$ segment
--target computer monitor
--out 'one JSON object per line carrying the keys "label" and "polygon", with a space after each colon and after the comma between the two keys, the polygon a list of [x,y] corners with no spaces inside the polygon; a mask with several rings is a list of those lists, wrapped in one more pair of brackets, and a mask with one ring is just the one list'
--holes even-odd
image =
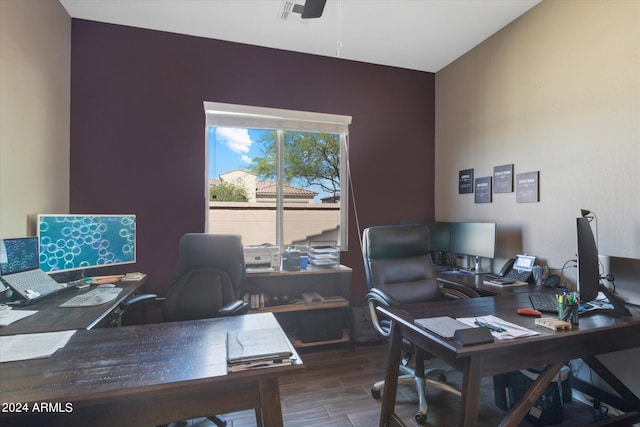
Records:
{"label": "computer monitor", "polygon": [[581,217],[577,219],[577,262],[578,266],[577,273],[577,286],[580,296],[582,302],[590,302],[597,298],[599,290],[599,277],[598,252],[594,237],[589,222],[587,218]]}
{"label": "computer monitor", "polygon": [[580,295],[580,301],[582,305],[596,300],[599,292],[602,292],[606,297],[613,308],[600,309],[594,310],[592,306],[588,311],[608,312],[612,314],[630,315],[628,309],[624,306],[624,302],[617,297],[607,287],[600,285],[600,280],[598,254],[598,250],[588,218],[582,217],[578,217],[577,222],[577,289]]}
{"label": "computer monitor", "polygon": [[475,260],[475,272],[480,273],[480,262],[479,258],[488,258],[493,259],[495,255],[496,227],[496,223],[464,222],[456,222],[450,224],[450,252],[460,255],[472,256]]}
{"label": "computer monitor", "polygon": [[40,244],[40,268],[46,272],[55,273],[74,271],[82,271],[86,269],[132,263],[136,262],[136,215],[62,214],[39,214],[38,219],[38,236]]}
{"label": "computer monitor", "polygon": [[442,265],[446,264],[447,257],[446,256],[450,249],[450,223],[446,222],[426,221],[417,221],[403,220],[400,224],[416,224],[425,225],[429,228],[430,244],[430,250],[433,262],[437,265]]}
{"label": "computer monitor", "polygon": [[446,222],[425,222],[424,224],[428,226],[430,233],[430,251],[448,252],[450,248],[450,223]]}

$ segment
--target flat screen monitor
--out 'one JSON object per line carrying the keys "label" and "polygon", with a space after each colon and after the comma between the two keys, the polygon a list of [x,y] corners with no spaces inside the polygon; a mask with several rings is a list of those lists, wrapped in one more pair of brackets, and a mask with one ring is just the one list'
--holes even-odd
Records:
{"label": "flat screen monitor", "polygon": [[577,286],[580,296],[581,302],[585,303],[595,300],[598,295],[599,289],[599,273],[598,252],[597,247],[591,227],[588,218],[580,217],[577,220],[577,262],[578,266],[577,279]]}
{"label": "flat screen monitor", "polygon": [[464,255],[485,258],[489,258],[493,259],[495,255],[496,227],[496,223],[464,222],[457,222],[450,225],[450,252],[460,255]]}
{"label": "flat screen monitor", "polygon": [[450,244],[450,223],[446,222],[426,222],[425,225],[427,225],[430,231],[430,250],[432,251],[449,252]]}
{"label": "flat screen monitor", "polygon": [[46,272],[64,272],[131,263],[136,262],[136,215],[63,214],[59,215],[41,214],[38,217],[38,236],[40,244],[40,268]]}

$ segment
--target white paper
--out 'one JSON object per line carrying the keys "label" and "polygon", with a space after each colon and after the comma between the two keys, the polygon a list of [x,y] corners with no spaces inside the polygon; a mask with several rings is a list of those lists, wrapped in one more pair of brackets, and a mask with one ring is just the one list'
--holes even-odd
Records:
{"label": "white paper", "polygon": [[0,313],[0,326],[7,326],[16,321],[34,314],[38,312],[34,310],[8,310]]}
{"label": "white paper", "polygon": [[472,327],[478,327],[475,320],[497,326],[507,330],[504,332],[491,331],[491,334],[498,339],[512,339],[522,337],[539,335],[539,332],[533,331],[515,324],[505,321],[498,317],[490,315],[476,317],[460,318],[456,319]]}
{"label": "white paper", "polygon": [[65,346],[66,344],[76,331],[70,330],[68,331],[52,332],[46,333],[24,334],[5,336],[0,336],[0,362],[5,362],[41,358],[49,357],[59,349]]}

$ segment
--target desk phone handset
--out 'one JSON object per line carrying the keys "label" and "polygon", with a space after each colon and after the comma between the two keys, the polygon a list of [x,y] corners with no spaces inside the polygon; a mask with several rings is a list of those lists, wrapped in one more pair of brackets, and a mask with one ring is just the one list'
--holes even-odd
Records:
{"label": "desk phone handset", "polygon": [[508,260],[503,266],[498,274],[500,276],[504,278],[508,278],[524,282],[530,281],[532,277],[533,269],[535,262],[535,257],[524,255],[517,255],[516,257]]}

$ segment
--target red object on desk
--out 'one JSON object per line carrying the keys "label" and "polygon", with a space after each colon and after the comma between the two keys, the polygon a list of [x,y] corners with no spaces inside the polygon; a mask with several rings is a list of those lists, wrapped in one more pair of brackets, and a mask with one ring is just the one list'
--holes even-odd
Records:
{"label": "red object on desk", "polygon": [[521,308],[517,309],[517,314],[529,316],[541,317],[541,312],[537,310],[528,308]]}

